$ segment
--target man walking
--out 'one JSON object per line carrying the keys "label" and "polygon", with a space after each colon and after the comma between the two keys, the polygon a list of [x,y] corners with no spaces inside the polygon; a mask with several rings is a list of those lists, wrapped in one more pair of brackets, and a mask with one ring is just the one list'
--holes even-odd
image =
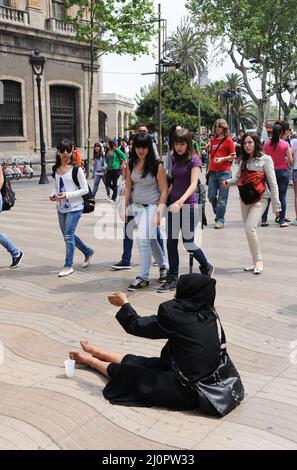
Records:
{"label": "man walking", "polygon": [[207,173],[209,174],[208,189],[208,196],[209,200],[212,205],[215,216],[215,229],[224,229],[225,215],[228,199],[229,189],[223,185],[223,181],[232,177],[231,164],[232,160],[236,157],[234,143],[229,135],[227,122],[223,119],[219,119],[215,122],[214,129],[214,136],[210,142],[210,158]]}

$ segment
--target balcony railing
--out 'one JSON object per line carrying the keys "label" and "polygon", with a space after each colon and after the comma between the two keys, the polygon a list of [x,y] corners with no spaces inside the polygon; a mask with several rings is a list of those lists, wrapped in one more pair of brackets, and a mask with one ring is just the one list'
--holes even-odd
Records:
{"label": "balcony railing", "polygon": [[47,30],[61,34],[73,36],[75,36],[75,30],[73,26],[74,25],[67,24],[65,23],[61,20],[54,18],[49,18],[45,21],[47,21]]}
{"label": "balcony railing", "polygon": [[0,22],[4,22],[13,23],[24,25],[28,25],[28,13],[25,11],[18,10],[8,7],[4,6],[0,6]]}

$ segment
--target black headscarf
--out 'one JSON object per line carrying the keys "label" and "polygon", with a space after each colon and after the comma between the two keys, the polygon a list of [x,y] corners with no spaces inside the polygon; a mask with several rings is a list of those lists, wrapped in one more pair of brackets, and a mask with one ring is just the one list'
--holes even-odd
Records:
{"label": "black headscarf", "polygon": [[201,310],[207,310],[207,307],[214,306],[216,291],[215,289],[216,281],[204,275],[195,273],[193,274],[181,275],[178,280],[176,288],[176,300],[184,311],[198,312]]}

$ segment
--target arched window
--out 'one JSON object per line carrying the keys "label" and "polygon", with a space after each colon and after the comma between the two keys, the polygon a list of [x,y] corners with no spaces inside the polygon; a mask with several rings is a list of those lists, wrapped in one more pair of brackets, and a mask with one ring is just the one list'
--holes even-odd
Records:
{"label": "arched window", "polygon": [[15,81],[9,80],[2,80],[2,84],[1,89],[3,96],[1,96],[0,105],[0,137],[4,137],[23,136],[23,124],[22,101],[21,83]]}

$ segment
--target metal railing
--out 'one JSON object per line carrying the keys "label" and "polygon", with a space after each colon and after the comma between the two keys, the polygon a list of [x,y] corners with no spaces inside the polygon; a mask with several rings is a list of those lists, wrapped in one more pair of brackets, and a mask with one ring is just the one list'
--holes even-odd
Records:
{"label": "metal railing", "polygon": [[4,6],[0,6],[0,22],[2,21],[11,23],[15,23],[23,25],[28,25],[28,12],[11,8],[9,7]]}

